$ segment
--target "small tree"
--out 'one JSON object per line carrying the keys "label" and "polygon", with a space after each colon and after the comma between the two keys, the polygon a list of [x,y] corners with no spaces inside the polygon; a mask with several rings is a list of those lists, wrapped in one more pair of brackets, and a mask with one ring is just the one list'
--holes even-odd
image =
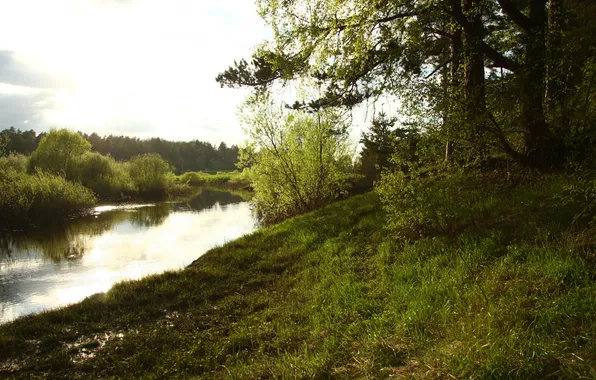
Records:
{"label": "small tree", "polygon": [[158,154],[152,153],[154,154],[145,154],[136,156],[131,159],[129,163],[129,171],[131,179],[140,192],[154,192],[162,193],[166,191],[170,177],[170,171],[169,164]]}
{"label": "small tree", "polygon": [[32,154],[29,161],[29,170],[32,171],[38,169],[67,177],[70,169],[76,159],[85,153],[91,151],[91,144],[79,134],[65,129],[56,130],[52,129],[47,135],[42,138],[37,149]]}
{"label": "small tree", "polygon": [[247,101],[244,121],[248,126],[247,131],[251,145],[257,153],[253,154],[254,160],[252,167],[246,170],[253,184],[255,195],[254,200],[258,211],[265,223],[275,222],[294,215],[315,209],[331,201],[346,191],[349,185],[349,174],[352,164],[349,145],[341,115],[331,109],[312,114],[294,110],[285,109],[274,103],[267,95],[253,96]]}

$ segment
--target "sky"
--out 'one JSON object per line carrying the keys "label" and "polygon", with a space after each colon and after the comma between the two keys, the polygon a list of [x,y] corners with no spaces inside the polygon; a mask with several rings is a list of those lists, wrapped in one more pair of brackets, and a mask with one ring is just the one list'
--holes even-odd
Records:
{"label": "sky", "polygon": [[241,144],[245,139],[237,115],[237,107],[249,92],[243,89],[222,89],[215,79],[216,75],[232,64],[235,59],[250,58],[253,48],[269,37],[270,33],[250,0],[229,0],[211,1],[189,0],[0,0],[0,130],[12,126],[23,130],[48,131],[50,127],[65,128],[90,133],[137,136],[141,138],[158,137],[173,140],[189,140],[196,139],[213,143]]}

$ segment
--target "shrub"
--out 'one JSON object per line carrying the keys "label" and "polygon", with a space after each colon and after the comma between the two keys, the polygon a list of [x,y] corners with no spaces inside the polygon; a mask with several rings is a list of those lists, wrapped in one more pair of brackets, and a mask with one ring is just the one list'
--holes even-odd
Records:
{"label": "shrub", "polygon": [[102,198],[109,197],[116,197],[125,194],[133,193],[136,190],[125,164],[116,162],[111,156],[104,156],[98,153],[92,152],[88,152],[73,160],[71,166],[68,171],[68,178],[79,182],[92,190]]}
{"label": "shrub", "polygon": [[133,157],[128,164],[128,169],[132,180],[134,184],[141,193],[165,193],[172,178],[168,163],[158,154],[144,154]]}
{"label": "shrub", "polygon": [[316,209],[336,199],[348,191],[352,166],[350,145],[342,115],[332,110],[324,110],[315,115],[293,110],[287,110],[280,107],[268,98],[261,99],[255,98],[247,102],[249,113],[245,121],[248,126],[247,131],[251,143],[257,153],[252,166],[246,169],[247,176],[251,180],[255,195],[253,200],[264,223],[274,223],[289,217]]}
{"label": "shrub", "polygon": [[27,168],[27,157],[22,154],[16,153],[12,153],[6,157],[0,157],[0,171],[7,170],[11,169],[20,173],[26,172]]}
{"label": "shrub", "polygon": [[91,191],[78,183],[70,182],[60,176],[40,171],[33,174],[29,174],[11,169],[6,170],[2,169],[0,173],[0,211],[2,215],[2,223],[11,226],[52,221],[62,218],[93,206],[97,200]]}

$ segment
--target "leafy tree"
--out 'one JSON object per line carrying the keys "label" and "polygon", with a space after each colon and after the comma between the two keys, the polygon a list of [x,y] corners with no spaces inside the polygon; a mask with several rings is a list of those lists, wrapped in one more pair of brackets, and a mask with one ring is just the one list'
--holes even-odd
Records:
{"label": "leafy tree", "polygon": [[351,157],[346,133],[337,133],[338,129],[345,131],[341,115],[331,109],[312,114],[286,109],[275,103],[266,93],[251,97],[246,104],[244,120],[248,126],[247,131],[250,140],[252,152],[257,151],[257,161],[246,171],[253,184],[257,209],[265,223],[275,222],[288,217],[315,209],[335,199],[348,189],[348,174],[351,167]]}
{"label": "leafy tree", "polygon": [[144,154],[133,157],[128,164],[130,176],[133,182],[140,192],[151,193],[162,193],[166,191],[170,177],[170,171],[169,164],[160,155],[153,153],[149,154]]}
{"label": "leafy tree", "polygon": [[365,175],[370,185],[375,181],[379,180],[381,171],[389,167],[389,161],[394,150],[393,147],[395,137],[395,133],[392,129],[397,119],[389,119],[383,112],[373,119],[371,127],[368,132],[363,132],[360,142],[363,146],[360,156],[360,169]]}
{"label": "leafy tree", "polygon": [[21,154],[16,153],[12,153],[5,157],[0,157],[0,171],[4,171],[11,170],[15,171],[19,173],[26,173],[27,169],[27,157]]}
{"label": "leafy tree", "polygon": [[8,137],[4,134],[0,134],[0,157],[5,155],[7,153],[7,149],[6,149],[10,141]]}
{"label": "leafy tree", "polygon": [[29,161],[29,170],[32,171],[38,169],[63,176],[67,176],[75,160],[82,155],[91,150],[91,144],[79,134],[65,129],[58,130],[54,129],[41,139],[38,147],[32,154]]}
{"label": "leafy tree", "polygon": [[92,190],[102,198],[109,197],[116,197],[134,192],[134,185],[131,179],[126,163],[118,163],[110,156],[104,156],[95,152],[87,152],[75,160],[74,164],[69,173],[69,179],[79,182]]}
{"label": "leafy tree", "polygon": [[[27,131],[22,131],[13,127],[0,132],[0,140],[4,142],[4,154],[1,148],[0,151],[0,155],[3,154],[7,155],[12,152],[26,155],[30,155],[37,147],[41,138],[46,134],[37,135],[35,131],[31,130]],[[0,148],[3,144],[0,142]]]}
{"label": "leafy tree", "polygon": [[417,107],[426,107],[426,119],[421,126],[440,124],[446,159],[475,160],[485,164],[489,157],[504,154],[524,165],[544,168],[560,164],[574,147],[569,139],[577,142],[594,135],[595,127],[587,127],[578,115],[587,113],[592,97],[586,94],[587,103],[579,101],[580,87],[589,86],[595,55],[596,38],[594,18],[596,7],[592,2],[577,0],[532,0],[523,2],[504,0],[377,1],[351,0],[286,1],[258,0],[259,13],[273,29],[273,40],[258,47],[251,63],[239,61],[216,78],[222,85],[266,88],[277,82],[309,77],[325,82],[324,95],[293,107],[313,109],[334,106],[350,107],[380,95],[395,95],[405,99],[414,92],[423,98]]}

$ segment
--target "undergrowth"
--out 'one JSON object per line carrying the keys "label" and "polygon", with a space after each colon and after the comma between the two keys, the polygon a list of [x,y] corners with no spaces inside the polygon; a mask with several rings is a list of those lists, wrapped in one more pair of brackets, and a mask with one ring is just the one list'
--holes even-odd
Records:
{"label": "undergrowth", "polygon": [[453,177],[420,184],[419,192],[383,189],[384,210],[375,192],[357,196],[261,230],[206,253],[186,269],[119,284],[106,293],[95,295],[76,305],[20,319],[0,327],[0,375],[18,378],[44,377],[189,378],[378,378],[397,377],[430,378],[596,378],[596,243],[596,230],[585,210],[591,201],[579,177],[554,175],[520,181],[486,177]]}

